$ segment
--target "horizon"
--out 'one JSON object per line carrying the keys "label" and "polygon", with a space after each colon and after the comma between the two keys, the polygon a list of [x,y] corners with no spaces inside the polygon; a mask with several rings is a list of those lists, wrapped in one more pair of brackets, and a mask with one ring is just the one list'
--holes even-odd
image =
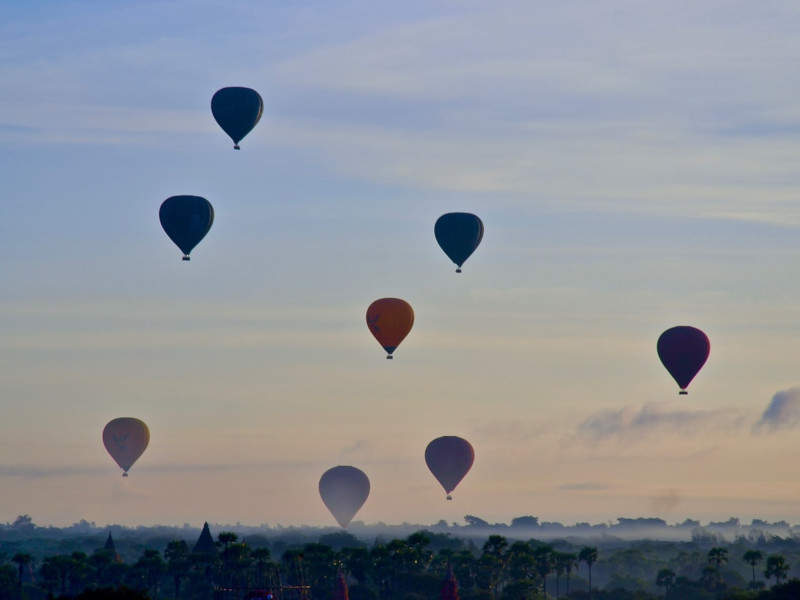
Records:
{"label": "horizon", "polygon": [[[498,523],[524,513],[559,522],[604,522],[621,513],[677,521],[729,519],[799,522],[800,299],[800,176],[795,159],[800,138],[800,47],[791,26],[800,10],[787,0],[760,7],[743,0],[700,6],[688,1],[636,7],[626,0],[562,5],[525,1],[374,4],[363,0],[250,3],[145,0],[134,7],[91,0],[33,1],[0,5],[0,166],[5,214],[0,224],[0,378],[4,407],[0,430],[0,523],[25,513],[62,526],[88,517],[107,522],[281,522],[323,526],[336,523],[318,495],[319,477],[333,465],[355,465],[370,478],[369,498],[353,519],[365,522],[453,522],[470,513]],[[678,324],[700,328],[710,338],[710,357],[684,395],[659,360],[655,345],[662,332]],[[159,206],[174,195],[199,195],[214,206],[214,224],[186,262],[159,223]],[[249,86],[263,97],[263,117],[237,149],[211,116],[211,96],[224,86]],[[424,462],[425,446],[439,436],[461,436],[474,447],[475,462],[449,501]],[[459,275],[433,236],[436,219],[448,212],[474,212],[486,233]],[[365,312],[375,299],[402,298],[414,308],[414,326],[389,361],[366,325]],[[102,444],[104,425],[116,417],[138,417],[149,427],[149,446],[125,478]]]}

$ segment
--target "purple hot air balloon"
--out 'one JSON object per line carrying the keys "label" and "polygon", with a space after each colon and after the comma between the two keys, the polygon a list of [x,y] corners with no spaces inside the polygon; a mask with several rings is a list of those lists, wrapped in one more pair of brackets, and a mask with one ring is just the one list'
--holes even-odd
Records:
{"label": "purple hot air balloon", "polygon": [[657,341],[657,350],[660,360],[679,386],[681,395],[687,394],[686,388],[704,365],[710,353],[710,340],[704,332],[691,326],[676,326],[663,332]]}
{"label": "purple hot air balloon", "polygon": [[452,500],[451,493],[472,467],[474,460],[474,449],[467,440],[454,436],[443,436],[431,441],[425,449],[425,459],[428,467],[434,476],[444,489],[447,494],[447,499]]}

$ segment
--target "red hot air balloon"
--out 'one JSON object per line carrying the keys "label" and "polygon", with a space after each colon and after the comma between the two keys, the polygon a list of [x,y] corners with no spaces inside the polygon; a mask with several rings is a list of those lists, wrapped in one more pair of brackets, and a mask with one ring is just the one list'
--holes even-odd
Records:
{"label": "red hot air balloon", "polygon": [[710,342],[705,333],[698,329],[690,326],[676,326],[663,332],[657,341],[657,351],[660,359],[664,366],[679,386],[681,395],[687,394],[686,388],[704,365],[710,353]]}
{"label": "red hot air balloon", "polygon": [[395,298],[383,298],[373,302],[367,310],[366,317],[367,325],[374,336],[387,353],[387,359],[393,358],[392,354],[412,328],[414,321],[414,312],[412,308],[406,301]]}
{"label": "red hot air balloon", "polygon": [[148,426],[139,419],[128,417],[112,419],[104,428],[102,438],[106,449],[111,456],[123,470],[123,476],[128,477],[128,471],[147,448],[150,436]]}
{"label": "red hot air balloon", "polygon": [[319,492],[323,502],[342,528],[346,528],[352,519],[365,502],[370,492],[370,481],[364,472],[352,466],[336,466],[326,471],[322,476],[319,482]]}
{"label": "red hot air balloon", "polygon": [[425,460],[430,471],[442,486],[447,494],[447,501],[452,499],[451,493],[470,470],[474,461],[474,450],[470,443],[464,439],[454,436],[443,436],[431,441],[425,449]]}

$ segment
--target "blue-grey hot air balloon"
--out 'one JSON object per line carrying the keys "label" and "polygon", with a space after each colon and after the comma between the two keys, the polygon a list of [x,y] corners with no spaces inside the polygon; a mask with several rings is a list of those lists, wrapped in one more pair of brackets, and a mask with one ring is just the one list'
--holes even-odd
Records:
{"label": "blue-grey hot air balloon", "polygon": [[210,229],[214,219],[214,211],[212,205],[204,198],[198,196],[183,195],[168,197],[162,204],[159,211],[160,222],[165,232],[184,254],[183,258],[184,262],[190,260],[189,254],[196,245],[203,239]]}
{"label": "blue-grey hot air balloon", "polygon": [[217,91],[213,96],[211,102],[212,113],[219,126],[230,136],[234,143],[234,149],[240,149],[239,142],[253,129],[260,119],[263,111],[263,102],[261,96],[253,89],[242,87],[226,87]]}
{"label": "blue-grey hot air balloon", "polygon": [[370,483],[366,474],[358,468],[351,466],[336,466],[326,471],[319,480],[319,491],[322,501],[332,514],[342,528],[346,528],[355,515],[367,500],[370,490]]}
{"label": "blue-grey hot air balloon", "polygon": [[447,256],[457,265],[456,273],[460,273],[463,264],[476,249],[482,240],[484,229],[481,219],[473,213],[446,213],[438,218],[435,224],[435,236],[438,243]]}

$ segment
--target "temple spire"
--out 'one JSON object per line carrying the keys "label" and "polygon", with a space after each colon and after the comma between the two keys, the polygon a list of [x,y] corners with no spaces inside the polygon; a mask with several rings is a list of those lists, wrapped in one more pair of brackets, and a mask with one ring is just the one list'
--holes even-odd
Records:
{"label": "temple spire", "polygon": [[345,577],[341,567],[341,565],[338,570],[334,586],[333,596],[333,600],[349,600],[349,593]]}
{"label": "temple spire", "polygon": [[458,593],[458,584],[450,563],[448,563],[447,571],[442,583],[440,600],[459,600]]}

